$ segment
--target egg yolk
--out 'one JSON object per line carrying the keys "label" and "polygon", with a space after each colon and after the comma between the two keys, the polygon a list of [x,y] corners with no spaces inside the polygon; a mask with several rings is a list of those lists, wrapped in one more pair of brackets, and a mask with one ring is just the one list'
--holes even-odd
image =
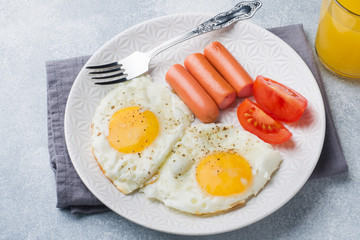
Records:
{"label": "egg yolk", "polygon": [[219,196],[227,196],[244,192],[252,183],[252,174],[251,167],[247,160],[246,160],[238,154],[225,152],[218,152],[209,155],[203,158],[199,163],[196,169],[196,178],[199,185],[207,192],[212,195]]}
{"label": "egg yolk", "polygon": [[110,119],[109,124],[109,130],[108,141],[113,148],[120,152],[125,153],[133,153],[140,152],[143,150],[153,142],[157,136],[159,131],[159,124],[157,119],[154,113],[147,110],[142,112],[140,108],[136,106],[121,109],[114,113]]}

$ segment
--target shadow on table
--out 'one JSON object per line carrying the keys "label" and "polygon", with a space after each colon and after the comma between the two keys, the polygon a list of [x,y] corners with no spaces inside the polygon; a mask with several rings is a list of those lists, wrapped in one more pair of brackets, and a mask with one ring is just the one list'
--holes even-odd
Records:
{"label": "shadow on table", "polygon": [[[260,221],[247,227],[229,233],[221,234],[227,237],[227,239],[236,239],[236,237],[243,236],[243,239],[278,239],[289,234],[292,230],[297,228],[302,225],[309,224],[309,213],[313,211],[317,211],[317,206],[327,204],[324,197],[327,187],[331,185],[342,185],[349,181],[350,181],[348,173],[331,178],[315,179],[307,182],[304,186],[290,201],[277,211],[271,215]],[[311,224],[317,224],[315,222]]]}

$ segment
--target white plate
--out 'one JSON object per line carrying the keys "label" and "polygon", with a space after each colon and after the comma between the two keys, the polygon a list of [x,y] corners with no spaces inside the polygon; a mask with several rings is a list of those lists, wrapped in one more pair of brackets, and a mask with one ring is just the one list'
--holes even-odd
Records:
{"label": "white plate", "polygon": [[[100,100],[111,89],[116,86],[96,86],[83,69],[79,74],[71,90],[66,107],[65,118],[65,133],[67,146],[73,165],[84,183],[95,196],[111,209],[120,215],[143,226],[157,230],[171,233],[191,235],[200,235],[220,233],[240,228],[255,222],[269,215],[285,204],[300,190],[311,174],[318,160],[323,144],[325,132],[325,115],[323,101],[317,84],[311,72],[301,58],[285,43],[273,34],[262,28],[246,21],[236,23],[230,27],[189,40],[165,51],[153,59],[150,73],[155,81],[165,82],[164,77],[168,68],[176,63],[182,63],[187,55],[196,52],[202,52],[205,46],[216,39],[225,45],[250,73],[254,77],[260,74],[272,78],[289,86],[299,92],[309,100],[308,107],[301,119],[296,123],[286,125],[294,135],[290,141],[276,147],[280,152],[284,160],[279,170],[270,182],[258,196],[252,199],[242,208],[220,215],[208,217],[202,217],[183,214],[168,208],[158,202],[146,199],[140,192],[127,196],[120,193],[102,173],[91,152],[90,125],[93,114]],[[148,21],[135,26],[121,33],[109,41],[93,55],[88,64],[100,64],[114,61],[131,54],[134,50],[144,51],[148,50],[162,42],[202,22],[210,17],[206,15],[187,14],[166,16]],[[240,126],[236,117],[236,104],[230,109],[222,112],[220,121]]]}

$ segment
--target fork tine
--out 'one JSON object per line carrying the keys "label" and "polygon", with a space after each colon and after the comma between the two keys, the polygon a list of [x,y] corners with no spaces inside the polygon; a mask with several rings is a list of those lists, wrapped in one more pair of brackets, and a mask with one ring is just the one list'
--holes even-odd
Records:
{"label": "fork tine", "polygon": [[121,68],[122,64],[118,64],[118,62],[114,62],[112,63],[102,65],[90,66],[85,67],[88,69],[98,69],[110,67],[116,66],[120,66]]}
{"label": "fork tine", "polygon": [[116,68],[104,71],[99,71],[89,72],[89,74],[101,74],[113,72],[119,71],[123,72],[126,70],[122,69],[120,68],[122,67],[118,67]]}
{"label": "fork tine", "polygon": [[[92,79],[106,79],[116,77],[122,76],[125,74],[122,72],[120,73],[111,75],[99,77],[92,77]],[[126,74],[125,78],[127,76]]]}
{"label": "fork tine", "polygon": [[97,82],[94,84],[101,85],[107,85],[119,83],[127,81],[128,80],[125,76],[125,78],[123,78],[111,81],[105,82]]}

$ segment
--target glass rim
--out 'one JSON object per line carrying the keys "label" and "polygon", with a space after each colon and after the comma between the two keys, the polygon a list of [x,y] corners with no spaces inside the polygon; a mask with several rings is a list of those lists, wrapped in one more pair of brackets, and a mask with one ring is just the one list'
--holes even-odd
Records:
{"label": "glass rim", "polygon": [[350,10],[344,6],[340,3],[339,4],[338,0],[334,0],[340,7],[351,14],[356,15],[354,16],[360,17],[360,14],[358,14]]}

